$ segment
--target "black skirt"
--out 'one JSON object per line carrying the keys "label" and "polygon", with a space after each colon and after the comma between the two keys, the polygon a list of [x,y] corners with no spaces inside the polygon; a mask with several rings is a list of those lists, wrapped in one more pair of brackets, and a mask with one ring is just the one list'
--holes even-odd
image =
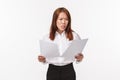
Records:
{"label": "black skirt", "polygon": [[49,65],[47,73],[47,80],[76,80],[76,75],[73,65],[73,63],[70,63],[70,64],[63,66],[58,66],[50,64]]}

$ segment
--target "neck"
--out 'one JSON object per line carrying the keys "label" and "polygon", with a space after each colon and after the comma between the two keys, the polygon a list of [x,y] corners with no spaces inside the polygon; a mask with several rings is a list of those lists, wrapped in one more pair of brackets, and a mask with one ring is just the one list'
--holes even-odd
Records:
{"label": "neck", "polygon": [[60,34],[61,34],[65,31],[58,31],[60,30],[56,31]]}

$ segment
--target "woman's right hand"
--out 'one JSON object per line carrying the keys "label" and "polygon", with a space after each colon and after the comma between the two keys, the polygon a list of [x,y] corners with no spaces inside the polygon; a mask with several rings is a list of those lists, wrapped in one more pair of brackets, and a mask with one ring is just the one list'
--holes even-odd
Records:
{"label": "woman's right hand", "polygon": [[38,57],[39,62],[44,62],[42,63],[46,62],[46,58],[44,56],[40,55]]}

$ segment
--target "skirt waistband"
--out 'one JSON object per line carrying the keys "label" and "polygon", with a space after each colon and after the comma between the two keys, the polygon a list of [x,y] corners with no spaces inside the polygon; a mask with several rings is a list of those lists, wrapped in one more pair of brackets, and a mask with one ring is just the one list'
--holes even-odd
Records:
{"label": "skirt waistband", "polygon": [[73,66],[73,63],[71,63],[66,65],[60,66],[58,66],[53,64],[49,64],[50,67],[66,67]]}

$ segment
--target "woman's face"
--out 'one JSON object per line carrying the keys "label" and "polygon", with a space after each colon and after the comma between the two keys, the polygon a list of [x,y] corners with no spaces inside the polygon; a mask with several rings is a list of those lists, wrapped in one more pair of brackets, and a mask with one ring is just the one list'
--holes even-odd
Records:
{"label": "woman's face", "polygon": [[68,18],[66,14],[67,13],[61,12],[58,17],[56,23],[58,30],[59,33],[63,33],[61,32],[65,31],[66,28],[68,24]]}

